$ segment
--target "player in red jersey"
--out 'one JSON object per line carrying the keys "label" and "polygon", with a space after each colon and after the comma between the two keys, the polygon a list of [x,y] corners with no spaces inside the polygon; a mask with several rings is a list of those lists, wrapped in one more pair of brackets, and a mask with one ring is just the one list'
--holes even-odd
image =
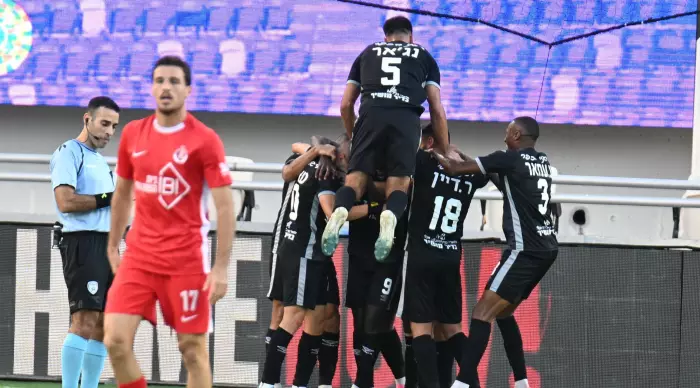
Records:
{"label": "player in red jersey", "polygon": [[[177,332],[179,348],[188,372],[188,387],[212,387],[212,378],[206,342],[212,329],[211,305],[224,296],[227,290],[228,267],[235,230],[235,222],[229,169],[225,161],[224,147],[218,135],[186,111],[185,100],[190,93],[191,72],[188,64],[176,57],[163,57],[154,65],[152,91],[157,103],[156,113],[144,119],[130,122],[124,129],[119,148],[117,171],[119,177],[112,201],[112,220],[108,246],[108,256],[116,276],[109,295],[105,319],[105,341],[119,387],[143,388],[147,385],[132,351],[136,331],[143,318],[156,325],[156,301],[159,302],[165,322]],[[210,193],[216,206],[218,237],[215,265],[211,269],[207,236],[209,231],[207,204]],[[118,248],[129,219],[133,191],[136,203],[136,213],[127,237],[127,248],[121,260]]]}

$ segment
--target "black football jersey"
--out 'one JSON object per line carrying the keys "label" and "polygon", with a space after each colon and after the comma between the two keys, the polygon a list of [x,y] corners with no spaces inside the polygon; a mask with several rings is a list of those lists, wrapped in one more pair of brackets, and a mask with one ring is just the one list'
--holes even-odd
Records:
{"label": "black football jersey", "polygon": [[497,151],[487,156],[476,158],[477,163],[483,173],[498,173],[500,180],[500,189],[504,196],[503,221],[503,230],[509,247],[514,250],[524,251],[539,251],[558,250],[558,245],[555,228],[552,221],[549,203],[551,197],[552,171],[546,154],[537,151],[533,148],[517,150]]}
{"label": "black football jersey", "polygon": [[[284,225],[286,220],[286,209],[289,199],[291,192],[288,191],[290,185],[294,183],[294,181],[289,182],[284,182],[283,186],[282,195],[282,202],[275,221],[272,233],[272,246],[271,251],[273,255],[276,254],[280,244],[282,235],[280,225]],[[290,164],[300,156],[299,154],[293,154],[285,161],[285,165]]]}
{"label": "black football jersey", "polygon": [[[369,270],[373,268],[376,263],[374,252],[375,243],[379,235],[380,227],[379,214],[371,215],[355,220],[349,222],[349,234],[347,251],[351,259],[350,265],[357,265]],[[406,241],[408,218],[408,211],[406,211],[401,219],[399,219],[396,226],[394,235],[395,237],[393,246],[389,256],[390,260],[397,261],[403,261],[404,250]],[[366,204],[372,207],[376,207],[383,208],[385,202],[373,202],[366,196],[359,202],[355,205],[361,205]]]}
{"label": "black football jersey", "polygon": [[440,87],[440,71],[435,60],[429,52],[420,45],[401,42],[378,42],[366,47],[353,63],[347,82],[361,86],[361,101],[360,112],[371,106],[404,107],[413,107],[420,115],[425,110],[422,106],[427,97],[425,86],[431,84]]}
{"label": "black football jersey", "polygon": [[475,191],[488,183],[488,176],[479,174],[451,177],[445,174],[441,165],[426,152],[421,150],[417,153],[412,195],[412,204],[409,221],[409,249],[419,249],[426,254],[420,256],[428,260],[438,259],[461,260],[461,239],[463,235],[463,225]]}
{"label": "black football jersey", "polygon": [[302,258],[318,260],[323,260],[329,258],[321,252],[321,237],[326,225],[326,217],[320,205],[319,198],[324,195],[334,194],[342,184],[339,179],[320,180],[316,178],[316,171],[319,165],[318,158],[306,166],[289,190],[289,199],[285,208],[284,223],[281,227],[283,231],[282,241],[279,248],[278,255],[285,258]]}

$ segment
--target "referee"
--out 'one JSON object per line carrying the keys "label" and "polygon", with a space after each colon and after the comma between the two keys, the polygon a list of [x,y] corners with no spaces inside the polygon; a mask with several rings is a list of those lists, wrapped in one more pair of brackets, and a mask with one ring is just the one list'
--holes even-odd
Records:
{"label": "referee", "polygon": [[120,107],[109,97],[96,97],[89,101],[87,111],[82,118],[84,126],[79,136],[64,143],[53,153],[50,164],[53,191],[59,221],[54,228],[63,263],[64,277],[68,290],[71,318],[70,328],[62,349],[62,388],[77,388],[80,380],[83,388],[97,388],[107,354],[103,341],[102,315],[105,305],[105,298],[113,277],[106,253],[108,232],[110,223],[110,203],[115,184],[114,177],[107,163],[98,150],[104,148],[113,136],[119,120]]}

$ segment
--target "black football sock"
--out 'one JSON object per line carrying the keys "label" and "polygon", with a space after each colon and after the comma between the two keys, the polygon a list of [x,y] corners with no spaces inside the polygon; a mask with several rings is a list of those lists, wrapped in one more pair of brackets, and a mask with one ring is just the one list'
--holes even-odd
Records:
{"label": "black football sock", "polygon": [[307,387],[312,373],[318,358],[321,341],[322,336],[314,336],[304,332],[301,337],[298,348],[298,356],[293,385],[297,387]]}
{"label": "black football sock", "polygon": [[454,358],[449,345],[447,341],[436,341],[437,359],[437,368],[439,384],[441,388],[447,388],[451,387],[452,381],[452,373],[454,361]]}
{"label": "black football sock", "polygon": [[266,354],[267,354],[269,350],[269,346],[271,339],[271,338],[275,331],[274,329],[268,328],[265,338],[265,348]]}
{"label": "black football sock", "polygon": [[410,336],[405,336],[405,356],[404,356],[406,376],[405,388],[418,388],[417,372],[417,368],[412,343],[414,339]]}
{"label": "black football sock", "polygon": [[269,348],[271,351],[268,352],[265,359],[262,381],[265,384],[269,384],[273,385],[280,382],[281,368],[286,355],[287,347],[293,336],[280,327],[274,333],[271,337]]}
{"label": "black football sock", "polygon": [[353,332],[353,348],[356,367],[359,368],[362,349],[363,339],[364,337],[362,333],[356,330],[354,331]]}
{"label": "black football sock", "polygon": [[405,382],[405,368],[403,356],[401,339],[395,329],[394,329],[389,332],[381,334],[381,351],[387,364],[391,370],[394,377],[397,380]]}
{"label": "black football sock", "polygon": [[324,332],[321,343],[321,347],[318,355],[319,367],[319,385],[331,385],[336,371],[339,353],[339,333]]}
{"label": "black football sock", "polygon": [[399,220],[403,214],[408,204],[408,195],[400,190],[396,190],[391,193],[387,199],[386,205],[386,209],[390,211],[395,215],[397,220]]}
{"label": "black football sock", "polygon": [[527,378],[522,337],[517,323],[514,317],[512,316],[505,318],[497,319],[497,323],[503,337],[506,354],[513,371],[515,381],[519,381]]}
{"label": "black football sock", "polygon": [[488,345],[491,332],[491,323],[475,319],[472,319],[470,325],[469,345],[462,357],[462,361],[460,364],[460,369],[457,380],[467,384],[475,384],[477,379],[477,369],[480,361]]}
{"label": "black football sock", "polygon": [[374,366],[379,354],[378,350],[381,339],[381,334],[364,334],[364,341],[361,348],[361,352],[355,380],[355,385],[360,388],[372,388],[374,384],[373,376],[374,372]]}
{"label": "black football sock", "polygon": [[335,209],[344,208],[349,211],[352,207],[356,201],[356,194],[353,188],[349,186],[344,186],[337,190],[335,197]]}
{"label": "black football sock", "polygon": [[[462,361],[463,354],[466,352],[466,348],[468,345],[469,340],[467,336],[462,332],[460,332],[449,338],[447,342],[448,346],[453,358],[459,365]],[[475,381],[479,385],[478,373],[477,373]]]}
{"label": "black football sock", "polygon": [[437,352],[435,343],[430,335],[421,335],[413,339],[413,343],[414,353],[418,370],[420,375],[420,380],[421,388],[438,388],[439,386],[437,366]]}

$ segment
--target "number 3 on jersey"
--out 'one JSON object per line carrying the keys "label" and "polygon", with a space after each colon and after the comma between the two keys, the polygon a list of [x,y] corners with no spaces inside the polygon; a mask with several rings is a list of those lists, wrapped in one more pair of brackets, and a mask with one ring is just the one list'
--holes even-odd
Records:
{"label": "number 3 on jersey", "polygon": [[[456,232],[458,225],[459,217],[461,212],[462,202],[456,198],[451,198],[446,202],[442,219],[441,230],[444,233],[450,234]],[[433,214],[429,227],[430,230],[435,230],[440,216],[443,211],[444,196],[436,196],[435,198]]]}
{"label": "number 3 on jersey", "polygon": [[539,204],[538,209],[541,214],[544,215],[547,213],[549,200],[550,200],[549,191],[549,185],[546,179],[540,178],[537,183],[538,189],[542,190],[541,196],[543,203]]}
{"label": "number 3 on jersey", "polygon": [[381,70],[386,73],[391,75],[391,77],[381,77],[381,84],[385,86],[394,86],[400,84],[400,70],[398,66],[402,63],[402,58],[386,57],[382,58]]}

